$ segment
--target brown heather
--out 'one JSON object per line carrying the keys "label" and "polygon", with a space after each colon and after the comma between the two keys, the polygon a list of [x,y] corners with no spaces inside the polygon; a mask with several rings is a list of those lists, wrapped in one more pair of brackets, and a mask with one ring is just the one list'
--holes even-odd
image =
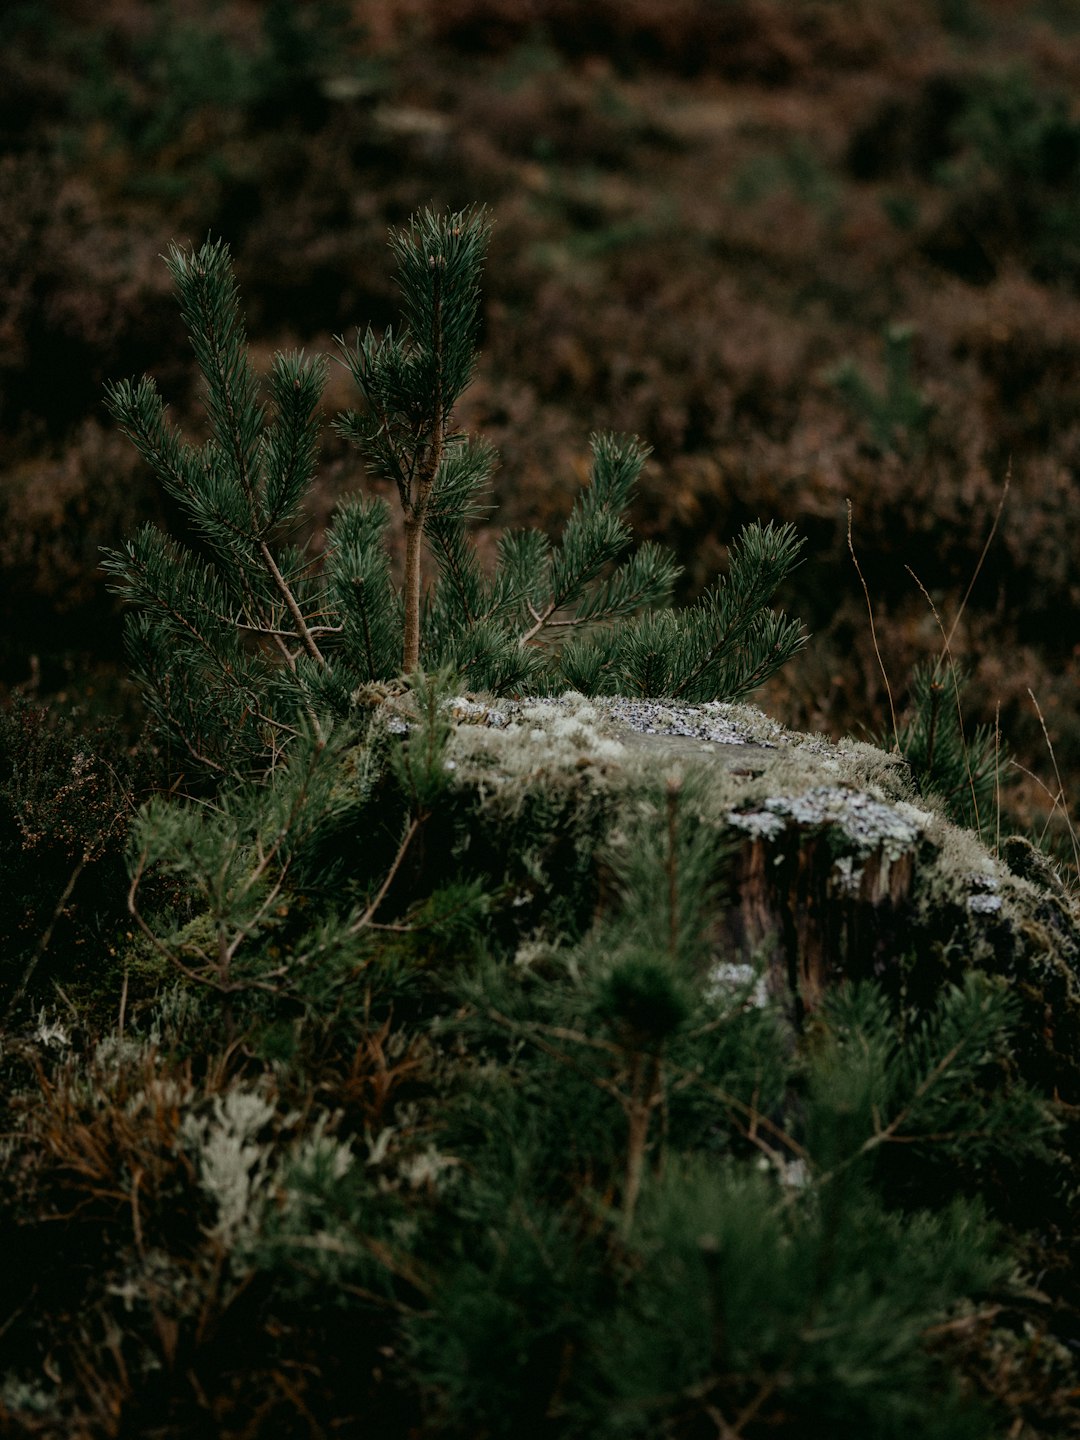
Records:
{"label": "brown heather", "polygon": [[[116,647],[92,553],[128,530],[131,504],[147,515],[151,499],[132,490],[130,462],[98,428],[100,379],[153,365],[180,421],[193,423],[192,361],[167,313],[160,255],[171,241],[222,234],[231,242],[256,344],[321,349],[354,318],[393,316],[384,227],[423,204],[487,203],[495,214],[480,375],[460,414],[501,450],[492,527],[532,520],[557,530],[579,485],[589,429],[633,429],[655,448],[634,516],[637,528],[677,546],[690,599],[722,562],[726,537],[755,516],[795,521],[810,543],[785,601],[808,621],[816,640],[773,686],[770,702],[787,720],[837,733],[880,726],[886,701],[845,539],[847,498],[893,689],[902,694],[912,663],[937,653],[938,629],[905,566],[915,570],[949,624],[974,573],[1010,469],[1009,505],[953,645],[973,667],[972,718],[1000,721],[1026,768],[1047,776],[1045,745],[1027,690],[1038,696],[1070,784],[1080,778],[1080,734],[1074,703],[1080,594],[1076,582],[1080,272],[1071,204],[1078,123],[1056,105],[1080,79],[1080,41],[1053,6],[754,0],[610,3],[579,0],[393,0],[351,7],[360,29],[331,31],[271,82],[255,64],[266,48],[261,6],[187,3],[170,31],[141,3],[94,7],[101,57],[88,76],[75,60],[89,21],[82,5],[38,6],[39,30],[14,31],[0,61],[10,102],[0,115],[2,210],[13,219],[0,243],[5,563],[3,676],[25,680],[28,654]],[[887,447],[832,377],[846,360],[881,394],[887,327],[912,326],[910,385],[929,407],[917,434],[899,427]],[[336,495],[354,487],[356,458],[329,434],[320,527]],[[184,25],[212,34],[224,70],[182,64]],[[27,631],[20,597],[33,592],[37,622]],[[1033,789],[1024,802],[1034,820],[1044,798]],[[344,401],[331,385],[327,414]]]}

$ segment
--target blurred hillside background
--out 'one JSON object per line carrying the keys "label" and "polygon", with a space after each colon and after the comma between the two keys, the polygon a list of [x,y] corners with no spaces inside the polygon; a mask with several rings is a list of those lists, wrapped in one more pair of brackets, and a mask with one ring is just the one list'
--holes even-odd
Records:
{"label": "blurred hillside background", "polygon": [[[532,521],[557,531],[584,476],[591,431],[634,430],[654,449],[634,516],[639,533],[671,543],[685,568],[680,597],[691,600],[724,564],[726,541],[749,519],[791,520],[808,539],[807,558],[782,600],[814,633],[808,649],[760,698],[781,721],[830,733],[884,733],[890,716],[861,586],[847,549],[847,502],[897,708],[914,665],[939,654],[942,634],[912,569],[949,627],[976,572],[1011,473],[1005,508],[952,643],[972,672],[966,719],[1000,724],[1019,764],[1057,790],[1032,691],[1046,719],[1068,795],[1080,796],[1080,567],[1080,0],[269,0],[43,0],[0,8],[0,681],[15,690],[138,721],[120,685],[119,613],[97,567],[99,553],[147,519],[178,521],[102,408],[103,382],[151,370],[184,427],[201,427],[193,360],[160,257],[169,244],[223,235],[231,244],[257,356],[291,345],[333,351],[333,335],[395,314],[385,229],[421,206],[489,205],[496,221],[485,295],[482,367],[459,418],[501,450],[490,528]],[[342,494],[363,483],[356,455],[327,431],[316,530]],[[1052,805],[1038,782],[1014,767],[1020,822],[1041,830]],[[345,372],[335,366],[326,413],[355,403]]]}

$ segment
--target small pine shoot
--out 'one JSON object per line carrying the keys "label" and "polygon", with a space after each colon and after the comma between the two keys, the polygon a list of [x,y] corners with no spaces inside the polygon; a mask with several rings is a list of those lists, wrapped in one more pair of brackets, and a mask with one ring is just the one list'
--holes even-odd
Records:
{"label": "small pine shoot", "polygon": [[[909,710],[894,739],[920,788],[941,798],[951,820],[987,836],[994,832],[997,803],[1007,757],[992,727],[984,725],[965,731],[961,706],[967,678],[948,662],[916,665],[911,675]],[[879,740],[884,749],[890,742],[882,735]]]}

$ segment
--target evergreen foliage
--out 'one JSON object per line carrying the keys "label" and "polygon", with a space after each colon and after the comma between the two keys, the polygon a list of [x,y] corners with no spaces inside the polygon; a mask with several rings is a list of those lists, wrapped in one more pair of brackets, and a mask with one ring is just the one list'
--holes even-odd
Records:
{"label": "evergreen foliage", "polygon": [[967,678],[950,661],[916,665],[911,677],[908,711],[895,736],[878,735],[877,742],[885,748],[894,743],[907,762],[919,787],[941,798],[951,819],[988,837],[994,834],[999,815],[1002,780],[1008,754],[992,726],[980,725],[967,733],[963,723],[962,700]]}
{"label": "evergreen foliage", "polygon": [[[797,561],[800,544],[790,526],[751,525],[735,540],[729,574],[688,611],[666,609],[678,567],[652,543],[631,550],[626,511],[648,451],[631,437],[594,436],[590,482],[575,504],[558,545],[536,530],[504,533],[494,574],[483,573],[467,530],[496,459],[490,445],[456,431],[452,412],[475,369],[481,275],[489,224],[480,210],[444,217],[425,212],[390,236],[403,301],[404,327],[376,337],[370,328],[342,349],[364,405],[338,419],[338,428],[360,447],[370,472],[394,483],[401,507],[406,547],[399,589],[387,547],[388,507],[380,500],[354,499],[340,507],[323,558],[305,555],[283,542],[312,482],[318,459],[318,406],[326,376],[326,362],[295,354],[275,357],[266,408],[249,356],[227,246],[211,241],[192,254],[173,248],[168,261],[204,382],[210,437],[200,448],[187,442],[167,420],[163,401],[150,378],[110,386],[108,406],[200,538],[198,552],[148,527],[105,563],[133,609],[128,635],[130,653],[158,723],[193,772],[238,778],[271,767],[298,730],[300,715],[320,733],[349,712],[358,689],[421,669],[452,668],[465,686],[503,693],[565,689],[671,695],[688,700],[740,698],[762,683],[804,643],[800,625],[769,608],[774,592]],[[425,550],[434,566],[425,581]]]}

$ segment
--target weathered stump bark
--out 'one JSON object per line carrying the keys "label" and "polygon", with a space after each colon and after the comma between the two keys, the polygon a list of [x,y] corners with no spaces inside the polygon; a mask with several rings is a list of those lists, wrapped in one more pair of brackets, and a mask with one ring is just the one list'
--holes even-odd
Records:
{"label": "weathered stump bark", "polygon": [[915,861],[910,853],[891,861],[879,850],[867,856],[854,876],[839,870],[828,836],[792,826],[779,845],[757,837],[747,842],[737,861],[733,910],[728,923],[734,942],[751,953],[765,957],[771,994],[789,993],[799,1018],[817,1007],[827,987],[846,974],[876,974],[886,965],[902,931],[911,900]]}

